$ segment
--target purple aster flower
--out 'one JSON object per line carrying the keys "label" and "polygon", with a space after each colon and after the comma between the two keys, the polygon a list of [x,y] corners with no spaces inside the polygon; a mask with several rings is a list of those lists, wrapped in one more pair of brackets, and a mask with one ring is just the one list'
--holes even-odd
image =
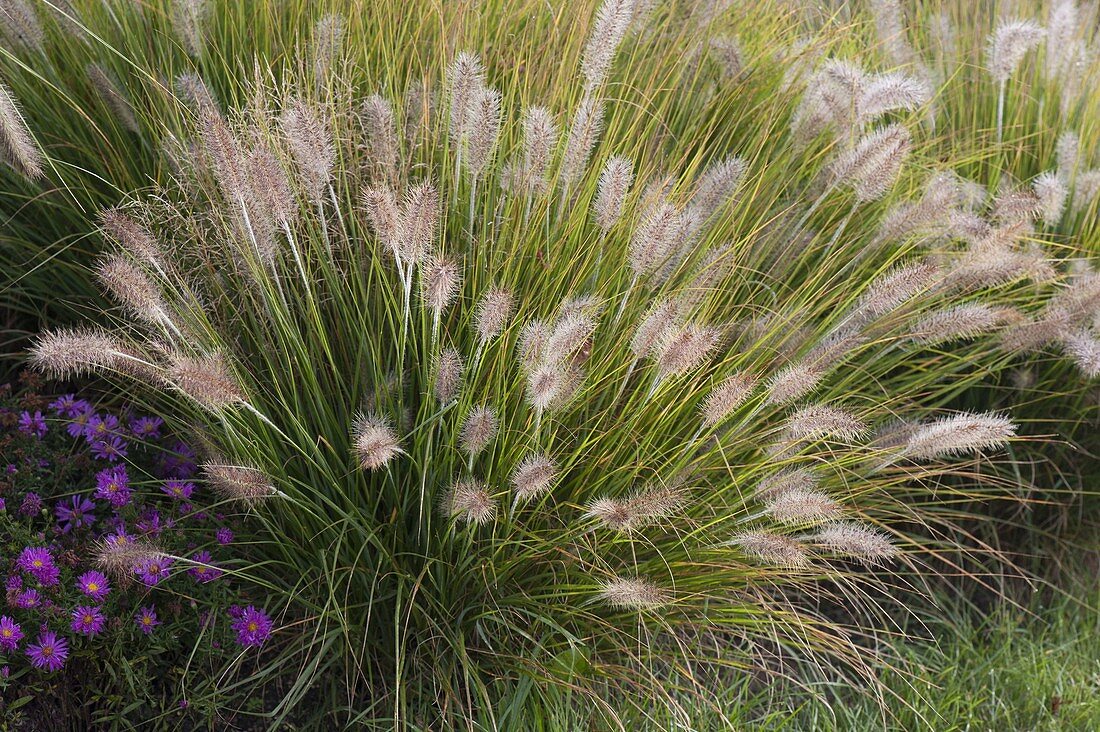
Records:
{"label": "purple aster flower", "polygon": [[134,568],[134,572],[144,584],[151,587],[157,584],[169,576],[169,569],[173,561],[170,557],[160,557],[158,558],[141,560]]}
{"label": "purple aster flower", "polygon": [[162,463],[164,477],[173,477],[183,479],[191,478],[197,470],[196,453],[185,443],[178,441],[170,447]]}
{"label": "purple aster flower", "polygon": [[42,501],[39,495],[34,492],[28,492],[24,497],[19,510],[20,514],[24,516],[32,516],[38,514],[42,508]]}
{"label": "purple aster flower", "polygon": [[236,606],[230,609],[230,615],[234,618],[231,627],[237,634],[237,643],[243,646],[259,646],[270,636],[273,624],[265,612],[250,605],[243,609]]}
{"label": "purple aster flower", "polygon": [[56,633],[45,629],[40,633],[36,644],[28,645],[26,653],[34,667],[54,672],[62,668],[68,656],[68,644],[64,638],[58,637]]}
{"label": "purple aster flower", "polygon": [[150,440],[160,437],[160,430],[163,425],[163,420],[158,417],[153,417],[142,417],[131,421],[130,426],[131,433],[136,437],[143,440]]}
{"label": "purple aster flower", "polygon": [[83,594],[97,601],[101,601],[107,596],[110,591],[110,587],[106,576],[100,572],[95,570],[91,570],[81,575],[77,581],[78,587]]}
{"label": "purple aster flower", "polygon": [[17,592],[23,589],[22,577],[16,574],[14,574],[7,577],[5,585],[5,589],[7,593]]}
{"label": "purple aster flower", "polygon": [[24,547],[17,561],[17,566],[25,572],[30,574],[43,585],[50,586],[57,584],[59,576],[59,571],[48,548],[42,547]]}
{"label": "purple aster flower", "polygon": [[77,402],[75,394],[67,394],[59,397],[48,405],[50,409],[60,416],[69,416]]}
{"label": "purple aster flower", "polygon": [[223,571],[211,565],[211,554],[207,551],[201,551],[196,553],[192,556],[192,560],[198,564],[187,571],[197,581],[203,583],[208,583],[223,575]]}
{"label": "purple aster flower", "polygon": [[234,536],[233,531],[227,527],[222,527],[217,530],[216,535],[216,539],[219,544],[224,546],[232,543]]}
{"label": "purple aster flower", "polygon": [[0,650],[11,652],[16,650],[20,641],[24,636],[22,629],[10,616],[2,616],[0,619]]}
{"label": "purple aster flower", "polygon": [[126,545],[132,542],[134,537],[126,533],[125,529],[121,529],[116,532],[107,535],[104,540],[107,545],[112,548]]}
{"label": "purple aster flower", "polygon": [[37,589],[30,588],[22,591],[16,594],[13,603],[14,606],[21,609],[32,609],[39,606],[41,599]]}
{"label": "purple aster flower", "polygon": [[139,612],[135,617],[135,622],[139,628],[144,634],[148,635],[152,633],[155,627],[161,624],[157,617],[154,605],[146,607],[142,607]]}
{"label": "purple aster flower", "polygon": [[74,632],[91,637],[99,634],[103,630],[106,620],[99,607],[87,606],[80,606],[73,609],[72,616],[71,628]]}
{"label": "purple aster flower", "polygon": [[20,416],[18,428],[21,433],[32,435],[40,439],[45,435],[48,429],[45,419],[40,410],[36,410],[33,415],[27,411],[23,411]]}
{"label": "purple aster flower", "polygon": [[98,414],[92,414],[88,419],[84,434],[87,441],[92,442],[121,434],[119,420],[116,416],[109,414],[101,416]]}
{"label": "purple aster flower", "polygon": [[91,450],[93,457],[111,462],[115,462],[121,458],[127,457],[128,451],[128,443],[120,437],[114,435],[101,439],[97,439],[91,443]]}
{"label": "purple aster flower", "polygon": [[1,498],[0,499],[0,511],[6,511],[6,503],[5,499]]}
{"label": "purple aster flower", "polygon": [[115,508],[120,508],[128,504],[131,498],[128,473],[125,466],[116,466],[99,471],[96,475],[96,483],[95,498],[108,501]]}
{"label": "purple aster flower", "polygon": [[94,415],[92,408],[87,402],[82,400],[75,405],[69,416],[71,420],[66,427],[68,434],[74,438],[84,436],[89,423]]}
{"label": "purple aster flower", "polygon": [[160,513],[155,509],[149,509],[143,513],[142,517],[136,524],[136,528],[143,533],[158,536],[163,532],[164,528]]}
{"label": "purple aster flower", "polygon": [[194,484],[190,482],[177,479],[168,479],[161,490],[167,495],[178,500],[186,500],[190,498],[195,488]]}
{"label": "purple aster flower", "polygon": [[94,514],[95,504],[86,497],[79,495],[71,497],[67,506],[64,501],[56,503],[55,514],[62,533],[68,533],[73,529],[92,524],[95,519]]}

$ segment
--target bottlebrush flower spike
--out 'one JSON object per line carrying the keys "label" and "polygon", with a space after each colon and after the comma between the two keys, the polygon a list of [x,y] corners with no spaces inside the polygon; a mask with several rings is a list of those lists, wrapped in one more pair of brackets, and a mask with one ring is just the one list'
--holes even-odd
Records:
{"label": "bottlebrush flower spike", "polygon": [[611,606],[624,609],[640,611],[654,609],[669,603],[671,599],[667,592],[648,580],[641,578],[632,578],[616,577],[601,584],[600,597]]}
{"label": "bottlebrush flower spike", "polygon": [[904,450],[906,456],[920,460],[930,460],[942,457],[971,454],[1005,446],[1016,433],[1016,427],[1006,416],[990,413],[961,413],[919,426],[909,437]]}
{"label": "bottlebrush flower spike", "polygon": [[1066,353],[1082,371],[1086,377],[1093,378],[1100,375],[1100,341],[1085,330],[1063,336],[1062,344]]}
{"label": "bottlebrush flower spike", "polygon": [[135,351],[107,332],[91,328],[50,330],[37,336],[30,351],[31,362],[39,370],[56,379],[64,379],[102,370],[127,371],[130,367],[127,361],[149,365]]}
{"label": "bottlebrush flower spike", "polygon": [[524,458],[512,474],[510,480],[517,502],[527,502],[535,499],[550,491],[558,475],[558,469],[553,460],[544,454],[531,454]]}
{"label": "bottlebrush flower spike", "polygon": [[717,426],[731,415],[748,399],[758,382],[758,378],[752,374],[745,372],[741,372],[728,377],[711,390],[702,405],[703,423],[708,428]]}
{"label": "bottlebrush flower spike", "polygon": [[462,376],[464,368],[463,360],[457,350],[453,348],[446,348],[441,352],[436,366],[434,392],[437,400],[442,404],[447,404],[454,400],[457,395],[462,383]]}
{"label": "bottlebrush flower spike", "polygon": [[178,0],[172,4],[172,19],[175,32],[190,55],[197,58],[201,55],[204,47],[204,40],[205,26],[210,10],[210,5],[204,0]]}
{"label": "bottlebrush flower spike", "polygon": [[1052,225],[1057,223],[1061,218],[1069,192],[1065,183],[1055,172],[1045,172],[1036,177],[1032,184],[1032,190],[1038,199],[1043,220]]}
{"label": "bottlebrush flower spike", "polygon": [[797,541],[786,536],[765,532],[746,532],[735,537],[730,543],[738,548],[746,554],[769,564],[781,567],[789,567],[793,568],[802,567],[809,563],[805,547]]}
{"label": "bottlebrush flower spike", "polygon": [[465,125],[466,154],[465,161],[468,168],[475,179],[482,177],[491,161],[498,142],[501,124],[501,94],[494,89],[484,86],[477,86],[470,94]]}
{"label": "bottlebrush flower spike", "polygon": [[663,338],[656,357],[659,379],[663,380],[669,377],[685,373],[700,365],[710,357],[720,342],[720,332],[714,327],[689,324]]}
{"label": "bottlebrush flower spike", "polygon": [[1009,316],[1005,309],[982,304],[967,304],[944,309],[926,316],[913,326],[911,340],[926,345],[934,345],[962,339],[971,339],[996,328],[1005,323]]}
{"label": "bottlebrush flower spike", "polygon": [[440,220],[440,207],[438,191],[431,181],[426,180],[408,188],[401,210],[397,231],[401,260],[405,266],[419,263],[435,246]]}
{"label": "bottlebrush flower spike", "polygon": [[688,494],[681,484],[665,485],[643,489],[627,499],[600,498],[589,503],[584,517],[598,520],[607,528],[622,532],[630,532],[672,516],[681,511],[686,502]]}
{"label": "bottlebrush flower spike", "polygon": [[597,12],[592,31],[583,52],[581,71],[585,80],[584,89],[587,94],[602,86],[606,80],[612,63],[620,45],[634,17],[638,0],[604,0]]}
{"label": "bottlebrush flower spike", "polygon": [[636,329],[631,342],[631,349],[637,358],[641,358],[655,354],[660,344],[674,332],[680,321],[680,314],[678,305],[671,300],[663,299],[652,306],[645,317]]}
{"label": "bottlebrush flower spike", "polygon": [[424,268],[421,275],[421,290],[423,299],[426,306],[435,313],[439,314],[451,304],[457,296],[462,283],[462,272],[457,263],[450,259],[436,256]]}
{"label": "bottlebrush flower spike", "polygon": [[568,132],[561,167],[561,179],[563,188],[568,191],[584,174],[590,157],[602,130],[604,110],[603,103],[586,96],[578,107]]}
{"label": "bottlebrush flower spike", "polygon": [[211,487],[225,499],[242,503],[247,506],[253,506],[263,500],[279,494],[270,478],[259,469],[247,465],[231,463],[224,459],[219,458],[204,463],[201,467]]}
{"label": "bottlebrush flower spike", "polygon": [[5,38],[11,43],[24,49],[42,51],[45,39],[45,34],[33,6],[25,0],[5,0],[0,7],[0,30]]}
{"label": "bottlebrush flower spike", "polygon": [[163,266],[163,247],[156,239],[142,224],[119,209],[115,208],[105,210],[100,213],[100,225],[104,233],[123,249],[133,256],[156,266]]}
{"label": "bottlebrush flower spike", "polygon": [[302,184],[313,202],[318,205],[325,200],[325,193],[331,177],[336,155],[336,149],[328,125],[318,113],[302,100],[296,99],[290,102],[279,118],[279,123],[298,169]]}
{"label": "bottlebrush flower spike", "polygon": [[812,523],[839,518],[842,513],[838,502],[821,492],[797,487],[791,487],[786,490],[773,494],[768,498],[764,509],[766,514],[780,523],[791,524],[801,524]]}
{"label": "bottlebrush flower spike", "polygon": [[361,114],[367,142],[367,153],[371,162],[381,171],[384,178],[392,184],[396,184],[397,180],[400,156],[395,115],[392,104],[386,98],[374,93],[366,99],[361,108]]}
{"label": "bottlebrush flower spike", "polygon": [[996,82],[1001,83],[1008,81],[1015,72],[1028,52],[1039,44],[1044,36],[1043,28],[1031,20],[1011,20],[1001,22],[990,37],[987,50],[987,67]]}
{"label": "bottlebrush flower spike", "polygon": [[874,280],[861,297],[855,309],[856,313],[863,317],[876,318],[885,315],[931,287],[940,274],[940,269],[935,263],[927,260],[921,260],[914,262],[895,266],[892,270]]}
{"label": "bottlebrush flower spike", "polygon": [[600,176],[596,198],[593,205],[597,226],[605,236],[621,217],[626,196],[634,180],[633,163],[625,157],[613,157],[608,160]]}
{"label": "bottlebrush flower spike", "polygon": [[472,104],[474,92],[485,85],[485,71],[479,58],[475,53],[461,52],[454,59],[448,69],[447,76],[450,109],[449,114],[449,130],[452,141],[459,144],[467,130],[466,124]]}
{"label": "bottlebrush flower spike", "polygon": [[402,452],[398,438],[389,422],[379,415],[361,415],[355,422],[352,432],[352,448],[360,466],[366,470],[373,471],[383,468],[394,458]]}
{"label": "bottlebrush flower spike", "polygon": [[492,287],[479,300],[476,308],[475,321],[475,328],[480,342],[485,343],[500,335],[511,321],[515,305],[514,297],[509,290],[498,287]]}
{"label": "bottlebrush flower spike", "polygon": [[487,406],[477,406],[470,410],[462,426],[460,439],[463,451],[472,458],[482,452],[498,433],[498,419],[494,409]]}
{"label": "bottlebrush flower spike", "polygon": [[362,195],[362,204],[371,228],[375,235],[390,251],[397,261],[401,261],[403,250],[402,233],[402,214],[393,190],[387,185],[366,188]]}
{"label": "bottlebrush flower spike", "polygon": [[316,23],[312,31],[311,46],[314,71],[315,77],[319,85],[326,83],[331,71],[343,49],[345,37],[345,22],[343,17],[334,13],[328,13],[321,16]]}
{"label": "bottlebrush flower spike", "polygon": [[168,375],[172,383],[186,395],[205,408],[214,411],[220,410],[246,401],[243,391],[231,371],[228,363],[220,352],[215,352],[208,355],[192,356],[181,353],[172,353],[169,360]]}
{"label": "bottlebrush flower spike", "polygon": [[909,132],[905,127],[895,124],[877,130],[864,136],[853,149],[840,155],[829,168],[834,184],[850,187],[854,192],[858,202],[865,203],[882,197],[894,184],[901,169],[911,150],[911,140]]}
{"label": "bottlebrush flower spike", "polygon": [[121,580],[132,578],[134,569],[137,565],[151,561],[158,561],[167,557],[164,551],[151,539],[141,536],[131,536],[122,533],[111,535],[96,543],[94,551],[95,564],[107,574]]}
{"label": "bottlebrush flower spike", "polygon": [[787,435],[794,440],[809,440],[834,437],[846,441],[852,441],[866,434],[868,428],[864,422],[845,410],[826,405],[811,405],[800,409],[793,413],[787,421],[786,428]]}
{"label": "bottlebrush flower spike", "polygon": [[477,481],[470,480],[456,482],[443,497],[440,506],[441,510],[445,515],[460,521],[480,526],[490,522],[496,517],[497,508],[496,503],[489,493],[485,485]]}
{"label": "bottlebrush flower spike", "polygon": [[727,157],[712,164],[705,170],[698,183],[691,201],[691,207],[694,215],[703,223],[708,220],[733,198],[748,166],[744,160],[736,157]]}
{"label": "bottlebrush flower spike", "polygon": [[812,536],[811,540],[827,549],[837,553],[848,555],[866,564],[877,564],[891,559],[897,556],[899,552],[897,546],[893,544],[887,536],[881,532],[854,522],[836,522],[824,526]]}
{"label": "bottlebrush flower spike", "polygon": [[96,270],[96,275],[110,294],[136,317],[149,323],[161,324],[168,320],[160,292],[142,269],[122,255],[110,253],[101,259]]}
{"label": "bottlebrush flower spike", "polygon": [[683,230],[683,219],[681,213],[666,200],[660,200],[647,209],[631,239],[628,252],[629,265],[635,277],[640,278],[653,274],[658,271],[678,247],[679,238]]}
{"label": "bottlebrush flower spike", "polygon": [[4,83],[0,81],[0,147],[6,160],[17,170],[29,179],[33,180],[43,176],[44,158],[33,137],[12,92]]}
{"label": "bottlebrush flower spike", "polygon": [[913,111],[928,103],[932,96],[927,83],[915,77],[899,73],[887,73],[869,77],[858,98],[856,114],[857,125],[863,126],[873,122],[886,113],[898,110]]}
{"label": "bottlebrush flower spike", "polygon": [[512,163],[512,167],[515,183],[523,194],[530,195],[546,192],[547,186],[547,177],[555,148],[559,137],[559,131],[551,113],[543,107],[531,107],[526,111],[523,122],[524,134],[522,158]]}

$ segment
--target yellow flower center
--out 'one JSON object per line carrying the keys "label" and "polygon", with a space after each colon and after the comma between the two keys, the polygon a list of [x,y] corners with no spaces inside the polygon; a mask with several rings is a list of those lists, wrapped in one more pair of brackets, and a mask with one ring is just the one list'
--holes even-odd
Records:
{"label": "yellow flower center", "polygon": [[42,655],[47,657],[53,655],[53,650],[52,646],[42,646],[41,653]]}
{"label": "yellow flower center", "polygon": [[33,566],[37,567],[41,567],[43,563],[42,562],[41,560],[35,559],[37,560],[33,560]]}
{"label": "yellow flower center", "polygon": [[99,588],[97,583],[93,582],[88,582],[87,588],[89,592],[96,592]]}
{"label": "yellow flower center", "polygon": [[7,628],[4,628],[0,633],[1,634],[5,637],[11,637],[13,634],[12,630]]}
{"label": "yellow flower center", "polygon": [[249,622],[248,627],[249,631],[254,632],[258,629],[258,626],[256,622]]}

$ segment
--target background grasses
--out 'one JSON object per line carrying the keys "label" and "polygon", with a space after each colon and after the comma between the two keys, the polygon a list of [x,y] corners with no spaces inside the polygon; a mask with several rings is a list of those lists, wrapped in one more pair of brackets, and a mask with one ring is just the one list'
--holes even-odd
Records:
{"label": "background grasses", "polygon": [[[697,3],[659,4],[624,44],[598,97],[607,104],[601,139],[578,181],[556,167],[557,188],[528,200],[501,190],[496,174],[522,146],[521,114],[533,104],[548,107],[564,130],[586,94],[579,71],[595,8],[521,3],[384,5],[265,4],[258,14],[218,3],[202,15],[200,40],[164,3],[73,4],[90,36],[78,42],[47,20],[44,47],[6,51],[4,73],[51,165],[42,184],[7,173],[4,198],[11,308],[58,325],[72,310],[95,312],[89,256],[104,248],[94,218],[129,192],[146,204],[129,208],[162,241],[173,267],[148,272],[168,305],[152,329],[121,319],[146,352],[180,388],[178,358],[223,353],[250,410],[198,410],[193,400],[151,395],[209,441],[211,454],[262,469],[285,496],[260,508],[252,578],[267,585],[289,628],[272,654],[196,684],[196,691],[226,705],[259,686],[271,690],[273,720],[300,713],[305,701],[345,722],[429,724],[435,712],[447,723],[506,728],[538,724],[580,707],[603,722],[628,723],[645,687],[682,718],[689,706],[677,695],[721,683],[741,690],[747,669],[797,677],[852,673],[870,688],[864,638],[911,589],[956,574],[973,581],[982,561],[1023,562],[1004,525],[1057,524],[1028,514],[1079,499],[1079,459],[1029,473],[1020,463],[1049,457],[1052,439],[1084,440],[1093,408],[1078,370],[1051,350],[1024,362],[990,335],[920,346],[909,341],[921,317],[958,305],[1037,311],[1062,284],[1025,276],[948,294],[932,290],[873,326],[862,341],[828,351],[871,281],[928,253],[950,271],[965,263],[965,244],[911,233],[882,247],[881,222],[897,205],[920,197],[930,175],[946,167],[999,193],[1056,167],[1056,140],[1068,127],[1090,151],[1096,136],[1090,65],[1067,103],[1066,80],[1047,80],[1041,46],[1008,84],[1001,143],[995,142],[997,91],[982,62],[996,15],[932,2],[901,22],[917,64],[890,30],[890,3],[811,10],[792,3],[754,3],[731,14]],[[831,466],[825,485],[854,516],[890,531],[908,561],[876,576],[844,564],[773,572],[718,547],[765,506],[749,490],[774,469],[799,463],[760,451],[785,425],[782,405],[751,400],[717,442],[699,441],[699,405],[710,386],[741,369],[772,377],[824,350],[830,361],[813,400],[842,403],[878,428],[897,418],[928,420],[944,407],[979,412],[1010,409],[1042,447],[991,460],[879,469],[891,444],[820,444],[803,457]],[[789,132],[817,58],[851,58],[869,74],[900,67],[937,90],[931,101],[901,106],[884,118],[911,131],[913,151],[879,201],[822,188],[823,175],[853,140],[827,134],[800,141]],[[225,112],[237,141],[271,146],[281,169],[302,176],[276,115],[299,98],[332,129],[338,175],[321,205],[297,186],[295,238],[306,264],[253,257],[212,148],[214,117],[183,74],[196,74]],[[388,178],[392,186],[430,178],[446,206],[437,249],[463,263],[457,302],[435,318],[396,274],[359,201],[363,188]],[[674,206],[686,205],[711,166],[735,154],[747,169],[733,200],[664,284],[638,286],[625,264],[631,241],[661,185]],[[532,410],[515,356],[523,323],[554,320],[570,298],[592,296],[602,313],[576,354],[588,372],[573,407],[546,421]],[[446,130],[445,68],[464,49],[482,55],[487,85],[501,92],[505,122],[490,174],[473,185]],[[453,526],[432,511],[454,479],[471,472],[504,493],[513,467],[534,447],[549,450],[560,467],[559,488],[520,522],[504,496],[492,530]],[[627,349],[635,327],[663,295],[688,303],[693,321],[723,327],[723,350],[688,378],[664,385]],[[593,499],[626,496],[647,480],[669,483],[688,475],[694,484],[690,506],[645,534],[596,542],[592,524],[577,523]],[[1025,232],[1020,251],[1037,242],[1059,278],[1095,244],[1094,199]],[[634,573],[675,578],[675,603],[664,613],[610,612],[597,604],[598,588],[626,563]],[[634,162],[636,180],[625,221],[602,235],[591,216],[602,163],[614,154]],[[383,412],[405,451],[381,473],[357,473],[351,431],[360,410]],[[353,110],[373,92],[394,104],[400,166],[387,174]],[[518,316],[501,337],[483,346],[472,333],[479,299],[494,284],[515,293]],[[462,420],[485,402],[500,415],[499,435],[484,455],[472,461],[462,450]],[[442,345],[455,345],[471,369],[456,400],[432,399]],[[945,11],[959,28],[951,54],[926,28]],[[812,652],[787,661],[773,636],[790,633],[789,648]],[[93,61],[118,88],[111,94],[86,71]],[[409,96],[428,82],[435,104]],[[1037,386],[1017,389],[1020,374],[1033,373]],[[825,651],[836,667],[814,668]]]}

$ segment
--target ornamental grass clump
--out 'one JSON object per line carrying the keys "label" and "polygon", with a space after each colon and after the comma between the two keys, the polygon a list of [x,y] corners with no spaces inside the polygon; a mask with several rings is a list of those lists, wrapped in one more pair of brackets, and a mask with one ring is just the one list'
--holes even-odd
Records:
{"label": "ornamental grass clump", "polygon": [[[451,47],[445,69],[389,70],[358,91],[330,17],[304,67],[248,88],[237,105],[196,104],[187,112],[173,181],[103,214],[104,235],[118,246],[102,259],[113,328],[50,331],[37,338],[31,357],[49,375],[101,374],[152,395],[197,437],[204,486],[254,518],[247,576],[264,585],[289,620],[274,629],[249,606],[232,610],[232,628],[244,647],[272,632],[253,666],[236,666],[223,695],[267,693],[263,715],[276,724],[309,708],[327,724],[529,727],[540,706],[564,701],[585,710],[593,727],[622,725],[621,707],[664,706],[684,718],[679,699],[708,704],[697,674],[744,675],[761,668],[811,683],[822,674],[873,690],[877,631],[891,622],[881,598],[903,605],[905,580],[958,547],[954,503],[999,495],[978,468],[999,461],[1016,428],[1003,412],[947,410],[960,392],[1010,363],[1012,328],[1043,304],[1035,292],[1060,275],[1035,226],[1045,196],[1007,186],[988,202],[960,175],[944,172],[925,182],[916,171],[954,168],[927,131],[932,91],[920,78],[833,57],[807,62],[807,83],[788,77],[744,38],[734,76],[695,58],[688,76],[706,78],[711,94],[684,119],[675,104],[650,109],[615,73],[617,57],[653,55],[679,16],[652,20],[641,4],[607,1],[576,61],[572,88],[543,99],[510,78],[511,62]],[[1051,319],[1080,324],[1082,293],[1049,306]],[[143,578],[173,570],[150,545],[140,549]],[[707,124],[736,119],[736,133],[708,144]],[[707,36],[715,19],[702,12],[687,25]]]}

